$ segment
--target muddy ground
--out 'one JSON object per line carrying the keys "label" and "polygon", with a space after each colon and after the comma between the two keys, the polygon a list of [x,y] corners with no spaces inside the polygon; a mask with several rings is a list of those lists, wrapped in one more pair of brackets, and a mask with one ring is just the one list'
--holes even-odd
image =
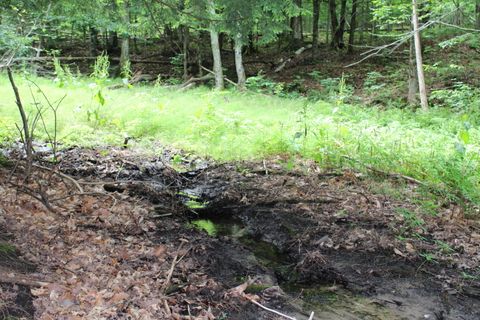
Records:
{"label": "muddy ground", "polygon": [[[352,171],[322,172],[314,163],[298,161],[294,168],[289,168],[281,157],[261,162],[245,162],[218,164],[200,159],[184,157],[181,163],[171,160],[176,152],[164,151],[161,156],[154,157],[127,150],[110,148],[93,150],[73,149],[63,152],[56,170],[75,179],[81,188],[67,178],[41,167],[53,167],[47,161],[48,153],[39,160],[31,181],[25,183],[19,166],[1,168],[0,205],[1,243],[15,245],[16,250],[4,250],[0,264],[0,316],[46,319],[279,319],[283,317],[256,305],[251,300],[297,319],[308,319],[313,310],[317,319],[480,319],[480,225],[477,220],[465,217],[462,208],[450,203],[442,203],[435,216],[427,213],[417,202],[423,196],[419,186],[401,181],[388,181],[383,177],[372,178]],[[53,210],[47,210],[43,202],[47,201]]]}

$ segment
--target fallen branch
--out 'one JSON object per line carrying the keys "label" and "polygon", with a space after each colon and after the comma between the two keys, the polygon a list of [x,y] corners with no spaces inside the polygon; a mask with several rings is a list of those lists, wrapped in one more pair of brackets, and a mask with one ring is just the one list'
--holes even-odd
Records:
{"label": "fallen branch", "polygon": [[60,197],[56,198],[50,200],[50,202],[56,202],[62,200],[67,199],[74,196],[103,196],[110,197],[113,201],[111,208],[115,207],[117,200],[113,195],[107,193],[99,192],[85,192],[83,193],[75,193]]}
{"label": "fallen branch", "polygon": [[[237,85],[238,84],[224,76],[225,81],[226,81],[236,87]],[[200,65],[201,68],[206,71],[210,73],[211,74],[215,75],[215,73],[211,70],[205,67]]]}
{"label": "fallen branch", "polygon": [[179,258],[179,255],[181,248],[182,250],[183,244],[187,241],[183,240],[182,241],[178,248],[175,256],[173,260],[166,279],[164,285],[163,283],[162,292],[165,294],[167,290],[169,284],[173,275],[174,270],[176,265],[186,256],[191,249],[191,246],[186,252],[186,253]]}
{"label": "fallen branch", "polygon": [[73,178],[54,169],[53,169],[39,165],[34,164],[33,166],[39,169],[40,169],[52,172],[60,177],[69,181],[81,192],[79,193],[84,193],[84,191],[83,189],[78,182],[78,181]]}
{"label": "fallen branch", "polygon": [[283,70],[287,65],[288,64],[292,62],[299,57],[302,53],[308,49],[312,48],[312,45],[310,44],[306,46],[299,49],[294,52],[294,55],[282,62],[279,66],[275,68],[274,72],[277,73]]}
{"label": "fallen branch", "polygon": [[0,283],[5,283],[17,285],[22,285],[32,287],[40,287],[48,285],[50,283],[32,279],[32,278],[25,275],[20,274],[12,272],[8,272],[0,270]]}
{"label": "fallen branch", "polygon": [[287,319],[293,320],[297,320],[296,318],[286,315],[280,312],[262,305],[263,304],[261,304],[257,302],[253,299],[246,295],[244,295],[245,298],[254,304],[265,310],[275,314],[283,317]]}
{"label": "fallen branch", "polygon": [[348,156],[344,156],[342,157],[346,159],[357,163],[363,166],[369,170],[378,174],[393,178],[401,179],[420,185],[427,187],[427,184],[421,181],[409,176],[404,175],[397,173],[393,173],[387,172],[374,168],[374,167],[367,164],[363,163],[356,159],[352,158]]}
{"label": "fallen branch", "polygon": [[[24,57],[12,58],[10,62],[36,62],[49,61],[53,61],[54,57],[48,56],[42,57]],[[89,60],[94,61],[98,58],[95,56],[88,56],[84,57],[55,57],[61,61],[78,61]],[[170,62],[166,60],[150,60],[132,59],[128,59],[132,63],[157,64],[169,64]],[[120,58],[110,57],[109,60],[114,61],[120,61]]]}
{"label": "fallen branch", "polygon": [[181,89],[185,90],[193,86],[195,83],[200,82],[204,82],[209,80],[214,79],[214,76],[210,74],[207,74],[207,75],[197,78],[195,78],[193,77],[188,80],[179,86],[179,89]]}

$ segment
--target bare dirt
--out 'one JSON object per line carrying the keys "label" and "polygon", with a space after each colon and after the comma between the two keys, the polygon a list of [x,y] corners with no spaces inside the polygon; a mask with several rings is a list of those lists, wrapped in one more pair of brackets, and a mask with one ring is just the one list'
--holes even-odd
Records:
{"label": "bare dirt", "polygon": [[[127,150],[109,148],[94,150],[73,149],[63,152],[57,169],[79,181],[83,192],[61,177],[47,170],[35,170],[34,179],[26,184],[30,191],[38,191],[41,185],[55,212],[51,212],[25,192],[18,192],[22,177],[19,170],[8,180],[12,168],[0,169],[0,223],[5,227],[0,234],[11,234],[5,241],[15,245],[20,255],[12,257],[9,264],[2,263],[0,294],[6,303],[0,305],[3,314],[27,318],[48,319],[277,319],[281,317],[254,304],[251,300],[298,319],[307,319],[313,310],[317,319],[478,319],[480,292],[480,227],[478,221],[466,218],[461,207],[447,203],[437,209],[437,215],[426,214],[417,203],[422,194],[416,185],[367,177],[354,172],[322,172],[314,163],[298,161],[294,169],[287,169],[281,157],[262,162],[218,164],[200,159],[184,157],[182,163],[171,164],[174,152],[166,151],[159,157],[150,157]],[[402,191],[398,195],[382,192],[387,187]],[[17,269],[11,262],[35,267]]]}

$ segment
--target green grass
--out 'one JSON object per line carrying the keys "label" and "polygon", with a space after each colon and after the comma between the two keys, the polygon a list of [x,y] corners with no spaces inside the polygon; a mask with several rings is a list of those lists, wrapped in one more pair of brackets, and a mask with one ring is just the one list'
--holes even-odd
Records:
{"label": "green grass", "polygon": [[[125,134],[134,137],[140,146],[151,149],[154,142],[177,147],[222,161],[261,158],[276,154],[298,155],[315,160],[325,167],[355,167],[363,171],[366,165],[388,172],[393,172],[415,177],[436,189],[447,191],[441,196],[467,199],[476,204],[480,203],[480,167],[479,150],[480,146],[479,117],[444,109],[433,109],[427,113],[403,109],[381,109],[322,102],[313,102],[302,99],[286,99],[258,94],[230,92],[214,92],[204,88],[181,92],[158,87],[146,87],[140,86],[129,89],[103,90],[105,105],[101,106],[93,97],[97,90],[89,87],[89,78],[62,88],[57,87],[51,80],[35,78],[34,80],[52,101],[67,95],[60,108],[59,115],[59,140],[66,145],[92,146],[106,144],[121,145]],[[6,78],[2,76],[0,80],[0,137],[6,140],[12,139],[17,133],[13,123],[18,120],[13,94]],[[28,89],[28,82],[17,74],[16,79],[25,104],[31,109],[32,98]],[[88,121],[88,112],[98,107],[101,121]],[[46,137],[39,130],[39,138]],[[48,126],[53,127],[50,116]]]}

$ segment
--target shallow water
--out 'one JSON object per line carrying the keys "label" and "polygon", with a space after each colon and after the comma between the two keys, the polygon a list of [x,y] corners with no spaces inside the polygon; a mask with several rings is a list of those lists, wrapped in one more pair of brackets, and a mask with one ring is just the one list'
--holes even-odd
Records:
{"label": "shallow water", "polygon": [[[229,237],[238,241],[254,254],[261,265],[273,269],[278,276],[279,287],[289,296],[289,304],[297,311],[294,315],[297,319],[308,318],[311,312],[315,313],[315,319],[409,319],[409,317],[398,313],[384,306],[381,302],[354,294],[334,284],[301,284],[294,281],[294,263],[273,244],[261,240],[250,232],[242,221],[231,216],[209,215],[208,218],[201,218],[190,221],[189,226],[205,232],[213,237]],[[257,287],[258,292],[266,287]]]}

